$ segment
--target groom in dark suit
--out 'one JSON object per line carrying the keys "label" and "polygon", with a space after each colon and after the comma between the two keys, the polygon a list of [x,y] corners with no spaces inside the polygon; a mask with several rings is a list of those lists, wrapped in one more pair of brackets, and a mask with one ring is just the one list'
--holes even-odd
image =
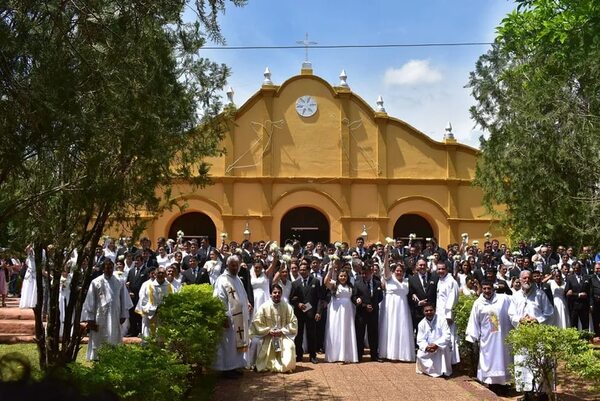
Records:
{"label": "groom in dark suit", "polygon": [[209,276],[207,270],[203,267],[198,267],[199,261],[197,255],[191,255],[188,260],[188,264],[189,268],[182,273],[181,284],[199,284],[210,283]]}
{"label": "groom in dark suit", "polygon": [[323,292],[318,279],[313,277],[309,276],[308,266],[302,263],[299,268],[300,278],[292,283],[292,287],[290,295],[290,303],[293,307],[298,321],[298,330],[295,338],[296,354],[296,361],[301,362],[304,351],[302,346],[303,340],[304,332],[306,329],[307,337],[308,349],[310,360],[313,364],[317,364],[316,353],[317,341],[316,322],[321,319],[323,304]]}
{"label": "groom in dark suit", "polygon": [[415,264],[416,273],[409,277],[409,293],[408,295],[411,308],[413,322],[413,326],[416,330],[418,323],[424,318],[423,307],[424,305],[429,304],[435,306],[437,295],[437,290],[438,276],[434,273],[430,273],[427,268],[427,261],[423,258],[419,258]]}
{"label": "groom in dark suit", "polygon": [[379,304],[383,298],[383,293],[380,280],[372,274],[372,267],[369,265],[364,265],[362,272],[362,279],[355,281],[353,290],[352,301],[356,306],[355,323],[355,327],[359,362],[361,361],[364,351],[364,342],[365,330],[367,330],[371,361],[380,361],[378,353],[379,324],[378,320],[379,312]]}

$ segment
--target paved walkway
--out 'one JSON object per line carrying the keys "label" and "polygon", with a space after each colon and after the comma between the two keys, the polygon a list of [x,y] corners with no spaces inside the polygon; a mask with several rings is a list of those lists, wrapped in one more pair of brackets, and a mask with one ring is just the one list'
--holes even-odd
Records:
{"label": "paved walkway", "polygon": [[[350,364],[320,363],[316,365],[304,362],[298,364],[295,372],[290,374],[281,374],[246,372],[242,379],[234,380],[220,379],[216,385],[213,401],[274,400],[333,400],[337,401],[348,400],[361,400],[376,401],[380,400],[425,401],[486,401],[503,400],[477,382],[464,376],[454,377],[450,379],[436,378],[415,374],[415,363],[373,362],[365,362],[358,364]],[[320,354],[319,361],[323,360]]]}

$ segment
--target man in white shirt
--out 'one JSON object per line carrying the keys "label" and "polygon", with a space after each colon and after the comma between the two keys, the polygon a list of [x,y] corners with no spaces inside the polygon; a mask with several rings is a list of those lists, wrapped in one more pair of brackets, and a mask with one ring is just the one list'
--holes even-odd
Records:
{"label": "man in white shirt", "polygon": [[456,334],[456,326],[454,322],[453,309],[458,301],[458,284],[450,274],[448,274],[448,268],[445,262],[440,261],[437,265],[437,273],[439,277],[437,285],[436,314],[439,318],[445,318],[451,331],[452,351],[452,364],[456,364],[460,362],[460,358],[458,346],[458,340]]}
{"label": "man in white shirt", "polygon": [[425,374],[434,377],[447,376],[451,376],[452,372],[451,359],[452,359],[451,336],[451,332],[449,327],[445,318],[440,318],[436,315],[434,305],[427,304],[422,308],[425,316],[419,323],[417,333],[417,343],[416,372],[420,374]]}
{"label": "man in white shirt", "polygon": [[[553,318],[554,309],[546,294],[533,283],[530,270],[523,270],[520,275],[521,289],[512,295],[512,301],[508,313],[512,324],[515,328],[520,324],[533,322],[543,324],[547,324]],[[515,373],[516,381],[515,386],[517,391],[523,391],[528,392],[533,390],[533,376],[531,371],[517,365],[524,360],[524,355],[515,355]]]}

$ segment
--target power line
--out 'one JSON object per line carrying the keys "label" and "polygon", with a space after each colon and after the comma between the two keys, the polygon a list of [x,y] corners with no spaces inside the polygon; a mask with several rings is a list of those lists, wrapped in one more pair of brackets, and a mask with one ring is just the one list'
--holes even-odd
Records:
{"label": "power line", "polygon": [[[318,45],[318,44],[309,46],[310,49],[337,49],[360,48],[397,48],[428,47],[455,47],[478,46],[483,46],[492,45],[492,42],[457,42],[453,43],[416,43],[394,44],[372,44],[336,45]],[[303,49],[307,47],[304,45],[275,45],[273,46],[206,46],[202,49],[209,50],[262,50],[285,49]]]}

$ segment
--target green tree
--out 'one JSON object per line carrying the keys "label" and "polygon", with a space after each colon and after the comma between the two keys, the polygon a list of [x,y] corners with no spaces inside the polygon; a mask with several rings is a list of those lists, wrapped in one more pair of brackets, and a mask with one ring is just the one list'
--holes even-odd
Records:
{"label": "green tree", "polygon": [[533,391],[539,393],[548,389],[551,400],[556,400],[556,394],[552,391],[558,364],[564,362],[566,371],[572,372],[585,379],[597,382],[598,378],[592,375],[598,372],[600,365],[600,358],[594,352],[591,345],[585,340],[581,338],[580,333],[575,328],[562,329],[549,325],[532,323],[530,324],[521,324],[509,333],[507,340],[513,354],[521,356],[521,361],[515,361],[515,366],[529,369],[533,378]]}
{"label": "green tree", "polygon": [[482,155],[479,160],[475,183],[483,189],[485,206],[502,220],[509,236],[516,240],[534,238],[578,245],[600,240],[600,234],[600,91],[600,3],[594,0],[516,0],[517,8],[502,21],[493,48],[479,58],[468,84],[476,101],[470,112],[477,124],[490,134],[488,138],[481,138]]}
{"label": "green tree", "polygon": [[[225,0],[76,0],[70,1],[10,0],[2,3],[0,10],[0,223],[3,238],[15,249],[33,243],[37,263],[38,305],[35,309],[36,337],[40,352],[40,366],[45,369],[75,361],[82,333],[78,323],[71,328],[71,321],[79,322],[82,304],[90,281],[91,265],[86,270],[74,269],[70,301],[66,312],[64,333],[73,333],[59,338],[58,302],[60,275],[73,251],[77,252],[77,266],[85,265],[84,258],[98,243],[103,233],[113,224],[122,225],[124,230],[138,232],[149,217],[172,205],[170,188],[174,180],[184,178],[199,186],[209,183],[208,166],[202,159],[222,153],[219,144],[228,115],[220,113],[219,92],[226,82],[229,68],[198,56],[206,40],[223,41],[216,17],[225,10]],[[42,270],[51,282],[47,327],[42,323]],[[183,14],[189,5],[197,19],[185,22]],[[243,0],[231,0],[234,5],[241,5]],[[44,249],[48,258],[42,259]]]}
{"label": "green tree", "polygon": [[180,292],[165,297],[164,302],[159,308],[157,314],[158,319],[156,338],[157,342],[170,352],[175,352],[187,364],[206,368],[212,365],[217,348],[223,334],[223,323],[226,319],[225,311],[222,302],[217,298],[213,296],[213,288],[208,284],[183,286]]}

